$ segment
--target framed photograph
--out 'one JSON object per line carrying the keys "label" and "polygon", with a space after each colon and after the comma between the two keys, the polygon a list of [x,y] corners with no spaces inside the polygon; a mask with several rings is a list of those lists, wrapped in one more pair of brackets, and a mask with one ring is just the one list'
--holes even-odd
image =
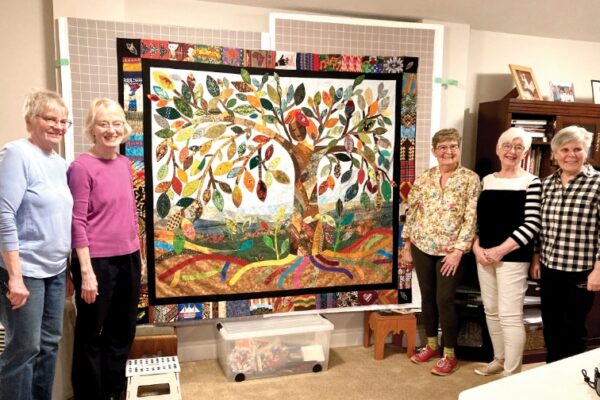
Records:
{"label": "framed photograph", "polygon": [[592,91],[593,99],[594,104],[600,104],[600,80],[592,80],[591,83],[592,87]]}
{"label": "framed photograph", "polygon": [[572,82],[562,82],[550,81],[550,85],[552,96],[554,101],[561,102],[574,102],[575,100],[574,91]]}
{"label": "framed photograph", "polygon": [[535,78],[531,68],[517,65],[509,64],[512,75],[514,81],[521,99],[532,100],[543,100],[540,89]]}

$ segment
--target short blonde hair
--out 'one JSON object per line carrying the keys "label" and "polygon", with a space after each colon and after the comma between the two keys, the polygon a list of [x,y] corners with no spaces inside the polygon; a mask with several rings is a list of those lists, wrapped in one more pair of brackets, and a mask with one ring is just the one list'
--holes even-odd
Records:
{"label": "short blonde hair", "polygon": [[435,149],[438,144],[442,142],[449,141],[453,140],[457,142],[460,147],[462,138],[457,129],[450,128],[448,129],[442,129],[436,132],[432,138],[432,148]]}
{"label": "short blonde hair", "polygon": [[96,140],[93,130],[97,113],[100,108],[103,108],[116,113],[122,120],[124,124],[124,137],[121,143],[124,143],[129,137],[132,131],[131,127],[127,122],[124,110],[118,102],[108,98],[98,98],[93,100],[87,113],[84,125],[84,133],[94,144]]}
{"label": "short blonde hair", "polygon": [[512,143],[513,140],[518,138],[522,140],[524,148],[524,151],[528,151],[530,149],[532,141],[531,135],[522,128],[518,127],[511,127],[500,135],[497,142],[497,146],[501,146],[506,143]]}
{"label": "short blonde hair", "polygon": [[555,151],[561,147],[566,143],[573,141],[576,141],[583,144],[585,148],[586,153],[588,152],[591,146],[593,138],[593,134],[584,128],[575,125],[571,125],[560,130],[556,133],[552,139],[551,143],[551,147],[552,151]]}
{"label": "short blonde hair", "polygon": [[69,110],[60,95],[56,92],[44,90],[32,90],[27,96],[23,105],[23,115],[26,121],[31,121],[34,117],[42,115],[45,111],[51,110],[64,111],[68,114]]}

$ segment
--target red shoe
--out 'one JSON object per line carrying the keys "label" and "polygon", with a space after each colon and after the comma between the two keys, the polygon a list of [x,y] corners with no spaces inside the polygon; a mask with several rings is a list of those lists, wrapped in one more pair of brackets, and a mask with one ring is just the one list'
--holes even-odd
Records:
{"label": "red shoe", "polygon": [[458,369],[458,362],[456,358],[452,356],[452,358],[444,356],[445,357],[441,358],[431,370],[432,374],[440,376],[444,376],[452,374],[456,370]]}
{"label": "red shoe", "polygon": [[430,348],[429,345],[424,346],[426,347],[421,348],[419,352],[411,357],[410,360],[414,363],[419,364],[424,363],[428,361],[432,358],[438,356],[438,351]]}

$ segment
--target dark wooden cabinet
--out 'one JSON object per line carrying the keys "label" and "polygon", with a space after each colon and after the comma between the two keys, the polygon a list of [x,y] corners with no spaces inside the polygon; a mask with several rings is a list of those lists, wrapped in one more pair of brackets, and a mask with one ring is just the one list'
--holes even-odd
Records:
{"label": "dark wooden cabinet", "polygon": [[[482,177],[500,169],[500,164],[495,150],[497,141],[501,133],[512,126],[511,122],[515,120],[523,121],[530,120],[546,120],[546,141],[534,140],[531,147],[541,154],[538,175],[542,178],[552,173],[557,168],[552,159],[550,143],[553,134],[566,126],[573,125],[582,126],[594,134],[593,142],[590,150],[589,161],[596,169],[600,169],[600,105],[588,103],[568,103],[517,99],[516,88],[500,100],[480,103],[479,107],[477,133],[476,160],[475,171]],[[588,341],[590,346],[600,346],[600,294],[596,294],[594,305],[587,319]],[[532,362],[541,361],[545,356],[544,349],[525,351],[524,362]]]}
{"label": "dark wooden cabinet", "polygon": [[556,170],[551,158],[550,140],[553,134],[564,127],[571,125],[579,125],[594,133],[594,140],[590,150],[590,161],[596,168],[600,168],[600,105],[588,103],[566,103],[548,101],[524,100],[516,98],[516,91],[512,91],[500,100],[489,102],[480,103],[478,117],[476,157],[475,171],[482,177],[499,169],[499,162],[495,152],[495,148],[498,138],[502,132],[511,127],[511,121],[542,120],[547,121],[546,130],[548,141],[534,140],[531,149],[536,149],[542,154],[539,172],[540,177],[544,177]]}

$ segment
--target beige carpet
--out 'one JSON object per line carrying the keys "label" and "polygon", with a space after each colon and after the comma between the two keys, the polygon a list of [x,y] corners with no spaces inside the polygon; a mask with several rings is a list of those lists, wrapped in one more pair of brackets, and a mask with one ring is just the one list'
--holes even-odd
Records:
{"label": "beige carpet", "polygon": [[[255,400],[338,399],[349,400],[353,399],[378,400],[390,399],[399,400],[456,400],[461,391],[493,380],[499,377],[482,377],[475,374],[472,369],[480,363],[461,361],[459,370],[447,377],[436,377],[429,372],[433,362],[423,365],[417,365],[410,362],[405,353],[391,345],[386,345],[385,360],[377,361],[373,360],[373,348],[351,347],[330,349],[329,370],[317,373],[301,374],[236,382],[226,380],[217,360],[207,360],[195,362],[182,363],[180,377],[183,400],[208,399],[231,400],[236,399]],[[532,364],[524,368],[530,368],[540,364]]]}

